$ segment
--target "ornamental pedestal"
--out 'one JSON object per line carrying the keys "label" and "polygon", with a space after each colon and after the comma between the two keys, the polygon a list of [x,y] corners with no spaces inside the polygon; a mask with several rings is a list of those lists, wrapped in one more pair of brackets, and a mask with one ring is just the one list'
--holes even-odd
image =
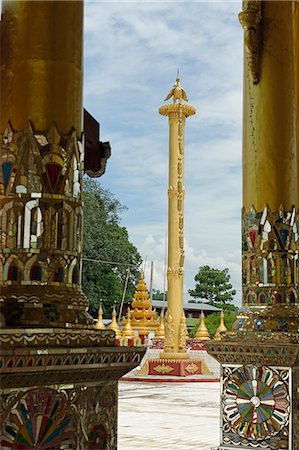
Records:
{"label": "ornamental pedestal", "polygon": [[298,15],[298,2],[244,1],[239,18],[245,33],[243,157],[242,264],[243,305],[232,332],[223,332],[220,341],[210,341],[206,343],[207,351],[221,363],[222,376],[221,391],[221,449],[256,449],[299,450],[299,273],[298,158],[299,154],[298,139],[298,60],[299,50]]}

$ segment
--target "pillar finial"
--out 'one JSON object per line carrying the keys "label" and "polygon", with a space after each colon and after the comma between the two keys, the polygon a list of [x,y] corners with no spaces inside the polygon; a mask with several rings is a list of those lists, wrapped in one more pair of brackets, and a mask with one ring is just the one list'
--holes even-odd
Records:
{"label": "pillar finial", "polygon": [[188,102],[188,100],[186,92],[182,87],[180,83],[179,71],[178,69],[177,74],[176,81],[172,88],[166,97],[164,101],[166,101],[172,97],[173,97],[173,103],[175,104],[177,101],[177,99],[179,103],[182,103],[182,100]]}

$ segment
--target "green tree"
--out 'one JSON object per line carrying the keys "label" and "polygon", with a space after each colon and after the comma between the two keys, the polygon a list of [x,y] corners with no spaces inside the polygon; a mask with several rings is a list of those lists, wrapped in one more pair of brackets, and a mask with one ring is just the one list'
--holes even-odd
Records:
{"label": "green tree", "polygon": [[83,290],[90,302],[90,312],[93,317],[97,317],[97,312],[101,301],[104,312],[104,317],[111,317],[113,303],[120,304],[128,268],[130,266],[130,273],[125,301],[131,301],[139,275],[139,267],[142,261],[141,257],[136,248],[129,240],[127,229],[120,225],[120,215],[124,208],[110,191],[101,187],[99,183],[89,178],[85,178],[83,186],[84,206],[84,232],[83,263],[82,284]]}
{"label": "green tree", "polygon": [[201,266],[195,277],[196,284],[194,289],[189,289],[189,293],[192,297],[197,298],[206,299],[208,304],[226,309],[226,308],[233,299],[233,296],[237,293],[229,282],[230,278],[228,267],[222,270],[209,267],[210,266]]}

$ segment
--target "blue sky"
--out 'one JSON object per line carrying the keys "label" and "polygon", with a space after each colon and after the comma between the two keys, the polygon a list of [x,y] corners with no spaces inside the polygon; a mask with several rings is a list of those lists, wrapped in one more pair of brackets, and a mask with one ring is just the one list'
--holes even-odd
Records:
{"label": "blue sky", "polygon": [[194,276],[202,264],[218,268],[229,267],[232,283],[237,290],[236,303],[241,303],[241,185],[243,33],[237,17],[242,7],[241,1],[203,2],[118,2],[86,1],[85,5],[84,84],[84,106],[101,124],[101,141],[110,141],[112,152],[105,175],[100,179],[100,183],[111,190],[128,209],[122,215],[122,224],[127,227],[131,241],[136,245],[144,260],[147,259],[146,278],[149,283],[149,261],[154,260],[154,288],[163,290],[165,234],[167,230],[168,126],[166,118],[159,115],[158,110],[175,81],[178,67],[180,71],[181,83],[187,93],[190,103],[196,107],[197,115],[187,119],[185,138],[185,290],[194,287]]}

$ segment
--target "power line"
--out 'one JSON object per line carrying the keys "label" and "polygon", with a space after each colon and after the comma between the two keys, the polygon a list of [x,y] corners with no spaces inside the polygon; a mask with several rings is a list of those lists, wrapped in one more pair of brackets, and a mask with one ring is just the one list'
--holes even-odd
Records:
{"label": "power line", "polygon": [[139,267],[139,265],[137,264],[128,263],[124,263],[113,261],[111,261],[96,259],[82,257],[83,262],[84,261],[100,263],[115,265],[119,265],[129,267],[127,266],[135,267]]}

